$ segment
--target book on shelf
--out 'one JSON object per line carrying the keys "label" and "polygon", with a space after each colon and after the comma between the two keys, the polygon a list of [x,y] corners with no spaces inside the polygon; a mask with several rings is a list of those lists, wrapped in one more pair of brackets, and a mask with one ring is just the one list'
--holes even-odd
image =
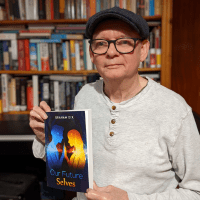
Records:
{"label": "book on shelf", "polygon": [[36,70],[37,72],[38,68],[37,53],[37,44],[35,43],[31,43],[29,44],[30,56],[30,69],[31,71],[35,71]]}
{"label": "book on shelf", "polygon": [[92,121],[91,110],[70,110],[66,111],[57,111],[47,112],[48,117],[45,121],[45,144],[47,163],[46,161],[46,166],[47,186],[55,188],[65,190],[80,192],[85,192],[89,188],[93,188],[93,167],[92,144]]}
{"label": "book on shelf", "polygon": [[32,80],[33,94],[33,106],[38,106],[39,104],[39,82],[38,75],[34,75],[32,76]]}
{"label": "book on shelf", "polygon": [[26,19],[29,20],[37,20],[39,19],[38,10],[38,0],[25,0],[25,5],[26,15]]}
{"label": "book on shelf", "polygon": [[34,103],[33,98],[34,98],[33,95],[33,81],[32,80],[28,80],[27,83],[26,91],[27,97],[26,95],[27,103],[27,110],[32,110],[34,105],[32,104]]}
{"label": "book on shelf", "polygon": [[3,112],[9,112],[9,82],[11,78],[12,77],[8,74],[1,74],[1,80],[2,96],[2,102]]}

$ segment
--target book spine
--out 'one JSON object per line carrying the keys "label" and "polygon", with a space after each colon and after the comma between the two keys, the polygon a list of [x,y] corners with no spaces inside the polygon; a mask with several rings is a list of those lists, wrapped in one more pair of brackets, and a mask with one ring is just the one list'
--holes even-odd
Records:
{"label": "book spine", "polygon": [[57,51],[56,49],[57,53],[57,60],[58,70],[63,70],[64,66],[63,65],[63,59],[62,44],[61,43],[57,43],[56,45]]}
{"label": "book spine", "polygon": [[28,80],[30,81],[27,81],[27,86],[26,90],[28,91],[26,91],[27,97],[27,110],[32,110],[33,108],[33,89],[32,80]]}
{"label": "book spine", "polygon": [[11,78],[10,87],[10,106],[9,111],[16,111],[16,79],[15,78]]}
{"label": "book spine", "polygon": [[150,68],[155,68],[156,66],[156,49],[154,48],[150,48]]}
{"label": "book spine", "polygon": [[40,48],[41,62],[42,71],[48,71],[50,70],[49,61],[49,54],[48,47],[48,43],[40,43]]}
{"label": "book spine", "polygon": [[100,0],[96,0],[96,13],[101,11],[101,1]]}
{"label": "book spine", "polygon": [[8,88],[9,80],[8,76],[10,75],[6,74],[1,74],[1,79],[2,95],[2,102],[3,112],[8,112],[9,110],[9,105],[8,92]]}
{"label": "book spine", "polygon": [[20,109],[21,111],[25,111],[27,108],[27,99],[28,101],[27,96],[27,89],[26,91],[27,85],[27,79],[25,78],[20,78],[20,100],[21,104],[20,105]]}
{"label": "book spine", "polygon": [[45,0],[46,14],[46,18],[47,20],[51,20],[51,13],[50,8],[51,10],[51,5],[50,4],[51,0]]}
{"label": "book spine", "polygon": [[18,65],[18,70],[24,71],[25,69],[25,44],[24,40],[18,40],[18,63],[19,67]]}
{"label": "book spine", "polygon": [[38,71],[42,71],[41,62],[41,55],[40,48],[41,44],[39,43],[37,43],[37,57],[38,67]]}
{"label": "book spine", "polygon": [[6,19],[9,20],[10,20],[10,15],[9,2],[8,1],[10,0],[5,0],[5,4],[6,14]]}
{"label": "book spine", "polygon": [[53,44],[52,43],[48,43],[49,51],[49,64],[50,70],[53,70]]}
{"label": "book spine", "polygon": [[66,102],[65,100],[66,104],[66,109],[69,110],[70,110],[71,106],[71,102],[70,95],[71,97],[70,88],[70,82],[65,82],[65,87],[66,93],[65,91],[66,97]]}
{"label": "book spine", "polygon": [[70,42],[69,41],[65,41],[66,45],[66,51],[67,55],[68,65],[69,70],[71,70],[72,69],[71,64],[71,59],[70,46]]}
{"label": "book spine", "polygon": [[[58,0],[54,0],[54,19],[60,19],[59,6],[59,1]],[[67,2],[67,1],[66,0],[66,2]]]}
{"label": "book spine", "polygon": [[55,19],[54,18],[54,0],[51,0],[50,2],[51,16],[51,20]]}
{"label": "book spine", "polygon": [[16,40],[17,38],[17,34],[15,33],[0,33],[0,40]]}
{"label": "book spine", "polygon": [[162,12],[162,4],[161,0],[154,0],[154,7],[155,5],[154,11],[156,16],[161,16]]}
{"label": "book spine", "polygon": [[3,54],[3,41],[0,41],[0,70],[3,70],[4,68]]}
{"label": "book spine", "polygon": [[45,6],[46,8],[45,4],[45,0],[39,0],[38,5],[39,8],[38,9],[39,15],[39,19],[46,19],[46,13]]}
{"label": "book spine", "polygon": [[9,20],[14,20],[14,8],[13,5],[14,7],[13,2],[12,0],[8,0],[9,8],[10,17]]}
{"label": "book spine", "polygon": [[83,47],[84,49],[83,44],[83,40],[78,40],[79,44],[80,56],[80,70],[85,70],[84,61],[84,51]]}
{"label": "book spine", "polygon": [[62,81],[60,82],[59,83],[59,97],[60,103],[59,101],[60,106],[60,110],[65,110],[66,108],[66,104],[65,100],[66,102],[65,95],[66,97],[65,92],[65,83],[66,82]]}
{"label": "book spine", "polygon": [[54,105],[55,111],[56,111],[60,110],[59,101],[60,101],[59,98],[59,81],[54,81]]}
{"label": "book spine", "polygon": [[161,48],[157,48],[156,51],[156,66],[157,68],[161,68]]}
{"label": "book spine", "polygon": [[149,16],[154,16],[155,12],[154,11],[154,0],[149,0]]}
{"label": "book spine", "polygon": [[54,105],[54,82],[55,81],[51,80],[49,82],[49,90],[50,100],[49,105],[52,111],[54,111],[55,110]]}
{"label": "book spine", "polygon": [[9,58],[9,50],[8,52],[9,42],[7,41],[3,41],[3,54],[4,68],[5,70],[9,70],[10,69]]}
{"label": "book spine", "polygon": [[70,53],[71,57],[71,68],[73,71],[76,70],[76,66],[75,51],[75,40],[70,40],[70,49],[71,55]]}
{"label": "book spine", "polygon": [[49,77],[47,76],[46,75],[43,79],[43,85],[42,89],[43,97],[43,101],[45,101],[49,106],[50,98],[50,92]]}
{"label": "book spine", "polygon": [[56,43],[53,43],[53,70],[57,71],[58,70],[57,59],[57,54]]}
{"label": "book spine", "polygon": [[67,55],[66,48],[66,44],[64,41],[62,44],[63,58],[64,71],[65,70],[69,70],[68,65]]}
{"label": "book spine", "polygon": [[65,0],[59,0],[59,7],[60,19],[64,19],[65,7]]}
{"label": "book spine", "polygon": [[30,70],[32,71],[36,70],[37,71],[38,70],[37,55],[37,44],[35,43],[31,43],[29,44],[30,56]]}
{"label": "book spine", "polygon": [[[131,11],[135,13],[136,13],[136,0],[131,0]],[[149,1],[150,0],[148,0],[148,1]]]}
{"label": "book spine", "polygon": [[38,75],[34,75],[32,76],[33,90],[33,106],[38,106],[39,104],[39,98],[38,94],[39,88]]}
{"label": "book spine", "polygon": [[80,57],[80,53],[79,42],[77,39],[75,42],[75,56],[76,70],[81,70]]}
{"label": "book spine", "polygon": [[83,10],[83,15],[82,19],[87,19],[87,7],[86,9],[87,4],[87,0],[82,0]]}
{"label": "book spine", "polygon": [[20,92],[20,78],[18,77],[15,78],[16,82],[16,111],[20,111],[21,100],[20,95],[21,95]]}
{"label": "book spine", "polygon": [[38,20],[39,18],[38,5],[38,0],[33,0],[33,18],[34,20]]}
{"label": "book spine", "polygon": [[144,14],[145,16],[149,16],[149,0],[145,0],[145,9]]}
{"label": "book spine", "polygon": [[13,70],[18,70],[18,49],[17,40],[11,40],[11,47],[10,48],[11,52],[11,56],[12,60]]}

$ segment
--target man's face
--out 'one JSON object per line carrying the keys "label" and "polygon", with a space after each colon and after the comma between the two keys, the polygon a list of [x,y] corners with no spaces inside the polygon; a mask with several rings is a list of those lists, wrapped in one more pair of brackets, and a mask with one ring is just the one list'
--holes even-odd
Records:
{"label": "man's face", "polygon": [[[143,54],[142,49],[143,51],[143,45],[141,41],[137,41],[136,49],[132,52],[127,54],[122,54],[118,52],[115,48],[113,43],[111,43],[109,48],[106,54],[101,55],[93,54],[90,49],[90,56],[92,61],[96,66],[97,69],[99,73],[104,79],[105,80],[111,80],[115,79],[122,80],[128,78],[132,78],[135,74],[136,76],[138,69],[141,60],[142,61],[146,58]],[[122,21],[118,20],[110,20],[108,21],[102,22],[95,30],[95,31],[93,35],[93,39],[97,39],[114,40],[121,38],[129,37],[134,38],[140,38],[139,34],[132,29],[129,25]]]}

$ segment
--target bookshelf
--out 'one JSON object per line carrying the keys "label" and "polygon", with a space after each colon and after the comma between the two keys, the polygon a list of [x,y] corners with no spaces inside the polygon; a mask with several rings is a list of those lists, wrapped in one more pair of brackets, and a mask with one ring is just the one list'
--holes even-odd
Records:
{"label": "bookshelf", "polygon": [[[171,57],[172,39],[171,35],[172,29],[172,0],[162,0],[162,16],[144,16],[144,19],[150,22],[161,22],[161,30],[162,38],[161,42],[162,50],[161,62],[162,68],[140,68],[138,72],[145,72],[149,73],[158,72],[160,73],[160,81],[162,85],[166,87],[171,88]],[[41,25],[47,25],[70,24],[86,24],[87,19],[57,19],[51,20],[41,19],[39,20],[4,20],[0,21],[0,27],[4,26],[10,27],[16,25],[23,25],[26,27],[31,24],[36,25],[34,24]],[[43,76],[44,75],[70,75],[86,76],[98,73],[97,70],[64,71],[63,70],[59,71],[25,71],[5,70],[1,70],[0,74],[4,74],[4,73],[17,76],[26,76],[39,75]],[[6,114],[27,114],[31,111],[11,111]]]}

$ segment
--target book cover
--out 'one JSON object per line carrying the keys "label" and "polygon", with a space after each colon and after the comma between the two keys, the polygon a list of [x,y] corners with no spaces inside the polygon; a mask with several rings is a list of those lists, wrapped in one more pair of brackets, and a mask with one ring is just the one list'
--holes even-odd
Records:
{"label": "book cover", "polygon": [[4,70],[10,70],[9,55],[9,50],[8,52],[9,46],[9,41],[3,41],[3,58],[4,66]]}
{"label": "book cover", "polygon": [[46,158],[47,158],[46,162],[47,184],[50,187],[65,190],[80,192],[86,192],[86,189],[92,188],[93,184],[93,172],[92,149],[92,127],[91,110],[67,110],[69,111],[55,112],[47,112],[48,117],[45,121],[45,140]]}

